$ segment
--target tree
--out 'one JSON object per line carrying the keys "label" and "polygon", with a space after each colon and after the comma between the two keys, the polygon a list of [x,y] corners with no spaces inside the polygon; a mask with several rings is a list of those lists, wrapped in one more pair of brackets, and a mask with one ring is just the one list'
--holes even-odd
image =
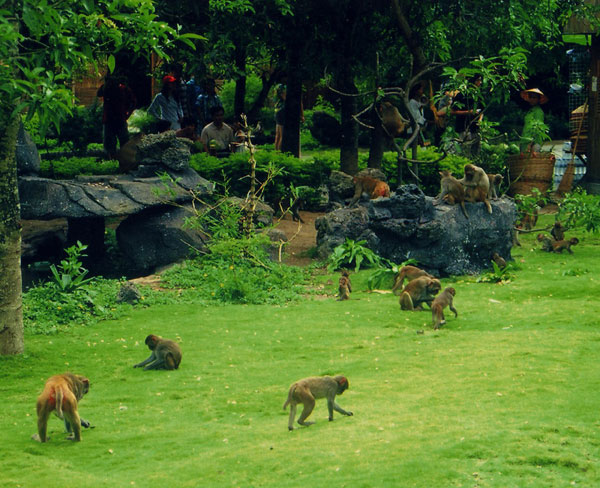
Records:
{"label": "tree", "polygon": [[166,56],[165,50],[179,40],[193,46],[192,39],[200,37],[192,34],[182,34],[157,19],[152,0],[83,0],[79,2],[20,0],[0,0],[0,125],[0,240],[0,280],[3,284],[0,294],[0,354],[18,354],[24,351],[23,326],[21,308],[20,248],[21,244],[20,219],[15,154],[17,130],[23,113],[29,118],[37,114],[43,131],[51,124],[59,128],[62,117],[69,113],[74,102],[68,83],[71,75],[79,69],[95,63],[100,58],[106,58],[110,70],[114,68],[116,52],[127,50],[139,56],[148,56],[153,52],[161,56]]}

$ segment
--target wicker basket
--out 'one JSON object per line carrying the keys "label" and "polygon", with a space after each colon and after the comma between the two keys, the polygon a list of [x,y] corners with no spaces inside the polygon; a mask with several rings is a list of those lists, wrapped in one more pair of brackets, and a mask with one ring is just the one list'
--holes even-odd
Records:
{"label": "wicker basket", "polygon": [[512,155],[507,158],[507,164],[511,183],[508,192],[512,197],[516,194],[530,194],[533,188],[538,188],[543,194],[551,187],[553,176],[555,157],[551,152],[543,152],[541,153],[536,153],[535,156],[527,154]]}

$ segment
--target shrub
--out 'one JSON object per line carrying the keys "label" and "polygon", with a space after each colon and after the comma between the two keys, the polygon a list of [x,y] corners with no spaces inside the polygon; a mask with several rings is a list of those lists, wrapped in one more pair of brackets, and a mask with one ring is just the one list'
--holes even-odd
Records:
{"label": "shrub", "polygon": [[52,178],[58,178],[71,179],[78,175],[96,175],[117,174],[119,169],[117,160],[99,162],[95,157],[73,157],[69,158],[65,157],[56,160],[50,160],[42,159],[40,166],[40,176]]}
{"label": "shrub", "polygon": [[88,107],[80,106],[76,107],[73,111],[60,125],[60,130],[57,135],[57,138],[60,143],[67,143],[71,145],[73,150],[78,153],[85,152],[89,143],[93,143],[102,142],[102,107],[96,102]]}

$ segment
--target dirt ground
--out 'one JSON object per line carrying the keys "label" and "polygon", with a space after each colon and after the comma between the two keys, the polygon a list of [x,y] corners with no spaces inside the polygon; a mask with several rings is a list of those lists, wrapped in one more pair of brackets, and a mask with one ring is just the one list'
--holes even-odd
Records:
{"label": "dirt ground", "polygon": [[305,211],[299,211],[300,215],[305,222],[301,224],[293,221],[291,215],[286,215],[284,219],[279,222],[277,228],[285,233],[288,240],[282,259],[285,264],[299,266],[304,266],[310,264],[312,260],[307,254],[308,250],[316,246],[316,231],[314,223],[316,219],[325,214]]}

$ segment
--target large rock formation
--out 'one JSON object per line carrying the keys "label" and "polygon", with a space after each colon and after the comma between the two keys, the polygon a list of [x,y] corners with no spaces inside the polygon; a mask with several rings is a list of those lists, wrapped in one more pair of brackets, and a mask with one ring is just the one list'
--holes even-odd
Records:
{"label": "large rock formation", "polygon": [[464,274],[478,273],[490,266],[491,255],[495,252],[509,260],[512,243],[512,231],[516,217],[516,208],[513,201],[507,197],[491,201],[493,215],[488,214],[483,203],[466,203],[469,219],[463,215],[458,205],[452,206],[444,203],[434,204],[434,198],[425,196],[416,185],[400,186],[393,197],[372,200],[353,208],[342,208],[329,213],[316,220],[318,254],[322,257],[327,257],[336,246],[343,243],[346,237],[355,240],[366,240],[368,247],[380,255],[397,263],[412,257],[418,261],[418,265],[437,275]]}

